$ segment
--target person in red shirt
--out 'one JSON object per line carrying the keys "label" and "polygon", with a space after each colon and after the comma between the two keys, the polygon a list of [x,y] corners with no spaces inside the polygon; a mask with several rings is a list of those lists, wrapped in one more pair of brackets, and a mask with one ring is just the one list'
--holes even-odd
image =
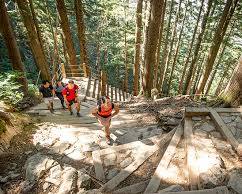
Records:
{"label": "person in red shirt", "polygon": [[75,107],[77,111],[77,116],[79,117],[81,116],[79,112],[80,112],[80,103],[78,99],[78,91],[79,87],[76,84],[75,85],[73,80],[70,80],[66,86],[63,90],[62,92],[64,99],[69,111],[70,111],[70,114],[73,115],[72,108],[71,109],[72,104],[75,104]]}
{"label": "person in red shirt", "polygon": [[118,104],[113,104],[108,96],[102,96],[99,100],[97,104],[97,107],[92,110],[92,115],[94,115],[98,120],[100,124],[104,127],[104,131],[106,136],[106,141],[109,146],[111,144],[110,133],[111,118],[118,114],[119,112],[119,108]]}

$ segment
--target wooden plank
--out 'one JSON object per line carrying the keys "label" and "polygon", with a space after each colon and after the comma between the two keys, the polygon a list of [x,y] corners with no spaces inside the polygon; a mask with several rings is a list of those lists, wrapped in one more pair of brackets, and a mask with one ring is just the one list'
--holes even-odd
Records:
{"label": "wooden plank", "polygon": [[174,130],[173,130],[170,132],[160,139],[160,140],[157,144],[150,146],[147,145],[142,147],[140,154],[137,157],[134,162],[133,162],[128,166],[124,169],[120,171],[117,175],[106,183],[101,189],[101,191],[111,191],[117,186],[131,174],[141,165],[155,152],[161,147],[164,147],[165,145],[172,137]]}
{"label": "wooden plank", "polygon": [[209,115],[209,111],[210,112],[208,108],[204,108],[190,107],[186,107],[185,110],[185,116],[200,116],[204,115],[205,116]]}
{"label": "wooden plank", "polygon": [[196,155],[196,151],[192,141],[193,137],[192,122],[191,117],[185,117],[184,132],[185,143],[186,147],[187,161],[187,165],[189,176],[190,189],[192,190],[196,190],[199,183],[199,173],[197,163]]}
{"label": "wooden plank", "polygon": [[100,97],[101,89],[101,82],[99,78],[98,82],[98,86],[97,99],[101,98]]}
{"label": "wooden plank", "polygon": [[156,192],[158,189],[160,185],[161,180],[167,178],[164,176],[164,172],[167,168],[171,160],[175,153],[176,149],[177,146],[180,140],[183,133],[183,130],[181,126],[179,126],[176,130],[176,131],[169,144],[159,164],[146,189],[145,192],[146,193]]}
{"label": "wooden plank", "polygon": [[116,152],[126,149],[131,149],[137,147],[141,147],[145,145],[153,145],[155,144],[161,147],[163,144],[163,140],[164,142],[167,138],[169,142],[169,140],[174,134],[176,129],[174,129],[168,133],[164,135],[160,135],[151,137],[140,141],[136,141],[129,143],[124,144],[116,146],[113,146],[105,149],[93,151],[95,152],[99,152],[101,156],[102,155],[110,154]]}
{"label": "wooden plank", "polygon": [[113,192],[111,193],[116,194],[132,194],[143,193],[146,187],[149,182],[149,180],[145,180],[147,181],[143,181],[126,187],[124,187]]}
{"label": "wooden plank", "polygon": [[104,182],[105,181],[105,177],[104,170],[102,164],[101,158],[99,152],[95,151],[97,152],[92,152],[93,163],[95,171],[96,176],[97,180],[98,178],[99,180]]}
{"label": "wooden plank", "polygon": [[[154,152],[158,150],[158,147],[156,146],[151,146],[150,148],[148,145],[146,150],[141,152],[137,157],[134,162],[133,162],[128,166],[119,172],[115,177],[110,180],[105,184],[104,185],[101,189],[101,191],[108,192],[106,191],[111,191],[123,181],[129,176],[152,155],[154,154]],[[142,150],[144,150],[143,147]]]}
{"label": "wooden plank", "polygon": [[240,108],[214,108],[215,111],[219,113],[242,113],[242,107],[238,107]]}
{"label": "wooden plank", "polygon": [[172,192],[158,192],[158,194],[164,194],[162,193],[167,194],[228,194],[230,193],[227,187],[225,186],[218,186],[220,187],[216,187],[212,189],[196,190],[192,191],[188,191]]}
{"label": "wooden plank", "polygon": [[226,139],[231,145],[238,153],[240,155],[242,155],[241,149],[241,145],[239,145],[239,143],[235,138],[232,133],[222,119],[219,115],[213,108],[209,108],[210,112],[210,115],[212,119],[215,123],[218,129]]}

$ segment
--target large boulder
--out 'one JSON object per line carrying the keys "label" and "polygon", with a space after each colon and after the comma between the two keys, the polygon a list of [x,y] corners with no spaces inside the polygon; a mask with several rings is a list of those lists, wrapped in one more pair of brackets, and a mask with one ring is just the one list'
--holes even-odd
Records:
{"label": "large boulder", "polygon": [[229,174],[229,181],[227,186],[230,188],[231,188],[238,193],[242,193],[242,170],[240,169],[236,169],[232,170]]}

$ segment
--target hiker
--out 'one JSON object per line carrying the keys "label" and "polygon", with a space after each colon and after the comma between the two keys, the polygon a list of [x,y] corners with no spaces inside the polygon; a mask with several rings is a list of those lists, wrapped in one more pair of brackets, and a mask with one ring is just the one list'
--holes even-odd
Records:
{"label": "hiker", "polygon": [[[118,114],[119,112],[119,107],[118,105],[111,102],[109,97],[107,96],[103,96],[98,100],[97,107],[92,110],[92,115],[93,115],[97,118],[99,122],[104,128],[105,133],[106,137],[106,141],[109,146],[111,144],[110,137],[110,132],[111,118]],[[114,111],[116,112],[112,113],[114,109]]]}
{"label": "hiker", "polygon": [[58,98],[60,99],[61,103],[63,109],[67,109],[66,108],[64,104],[65,102],[62,92],[63,91],[65,87],[63,82],[59,81],[57,81],[56,86],[54,88],[55,93]]}
{"label": "hiker", "polygon": [[54,111],[53,106],[53,95],[55,94],[54,90],[52,86],[48,80],[43,80],[42,83],[41,88],[40,86],[39,91],[42,95],[44,102],[47,106],[51,113],[55,112]]}
{"label": "hiker", "polygon": [[70,115],[73,115],[72,108],[72,104],[75,104],[75,107],[77,112],[77,116],[79,117],[81,116],[79,112],[80,112],[80,103],[78,99],[78,91],[79,87],[76,84],[75,85],[73,80],[69,80],[67,85],[65,87],[62,92],[64,99],[69,111],[70,111]]}

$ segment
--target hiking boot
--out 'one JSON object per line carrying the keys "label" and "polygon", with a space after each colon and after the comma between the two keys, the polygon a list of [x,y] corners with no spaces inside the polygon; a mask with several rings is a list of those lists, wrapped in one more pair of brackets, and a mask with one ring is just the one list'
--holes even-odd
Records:
{"label": "hiking boot", "polygon": [[73,112],[71,110],[70,115],[73,115]]}
{"label": "hiking boot", "polygon": [[78,111],[77,116],[77,117],[81,117],[81,115]]}

